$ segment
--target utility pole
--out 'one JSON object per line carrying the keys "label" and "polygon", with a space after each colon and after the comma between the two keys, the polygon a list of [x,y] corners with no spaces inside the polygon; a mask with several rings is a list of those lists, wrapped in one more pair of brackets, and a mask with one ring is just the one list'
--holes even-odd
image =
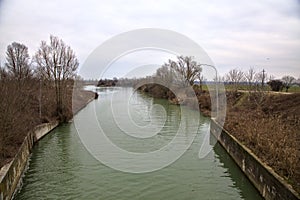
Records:
{"label": "utility pole", "polygon": [[263,68],[262,74],[263,72],[262,77],[262,89],[264,86],[265,74],[265,70]]}

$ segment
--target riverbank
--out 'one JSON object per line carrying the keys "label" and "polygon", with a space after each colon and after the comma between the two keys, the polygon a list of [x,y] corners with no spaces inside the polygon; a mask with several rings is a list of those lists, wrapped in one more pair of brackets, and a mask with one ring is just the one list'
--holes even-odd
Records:
{"label": "riverbank", "polygon": [[[31,150],[36,143],[55,128],[59,125],[59,121],[55,120],[49,123],[44,123],[39,125],[35,127],[30,131],[28,133],[23,140],[22,144],[19,146],[18,150],[13,158],[8,158],[5,160],[6,164],[0,167],[0,199],[11,199],[13,196],[16,190],[20,184],[21,179],[28,162],[30,156]],[[73,98],[73,102],[72,106],[73,110],[73,116],[78,112],[94,99],[94,93],[89,91],[77,91],[75,98]],[[12,154],[15,152],[11,152]]]}
{"label": "riverbank", "polygon": [[292,185],[295,190],[300,194],[300,163],[299,159],[300,151],[300,137],[299,133],[300,127],[300,94],[296,94],[285,95],[269,93],[262,94],[240,93],[232,93],[227,93],[227,113],[224,128],[228,131],[255,154],[264,163],[269,166],[287,182]]}
{"label": "riverbank", "polygon": [[207,117],[211,117],[211,104],[209,92],[205,90],[201,90],[198,86],[193,88],[195,92],[198,102],[195,102],[193,98],[189,97],[189,94],[185,94],[187,93],[178,88],[174,88],[174,90],[177,90],[180,96],[181,97],[176,97],[176,95],[166,87],[156,84],[147,84],[142,86],[138,89],[138,90],[149,95],[150,96],[155,98],[159,98],[168,99],[169,102],[173,104],[180,105],[185,105],[192,108],[196,109],[200,108],[199,109],[203,115]]}
{"label": "riverbank", "polygon": [[59,125],[58,121],[55,121],[51,123],[45,123],[38,126],[28,133],[19,149],[14,158],[14,159],[5,165],[0,169],[0,199],[11,199],[21,183],[21,180],[27,165],[29,157],[30,157],[31,151],[35,143],[36,143],[43,137],[50,132]]}
{"label": "riverbank", "polygon": [[[0,142],[2,142],[0,152],[0,168],[11,161],[15,156],[23,142],[25,137],[27,136],[27,133],[31,131],[37,126],[44,123],[50,123],[54,122],[58,120],[57,116],[53,114],[48,114],[53,112],[55,109],[50,102],[50,105],[44,106],[44,110],[41,117],[35,113],[32,114],[30,118],[31,123],[23,124],[26,119],[22,119],[29,116],[26,114],[20,116],[18,121],[15,121],[12,125],[10,129],[6,130],[1,130],[1,139],[3,136],[4,140]],[[66,116],[67,120],[71,119],[75,113],[82,109],[92,98],[93,100],[95,95],[93,92],[80,90],[76,94],[72,100],[72,91],[68,94],[66,111],[67,109]],[[45,102],[47,97],[49,100],[49,96],[45,97]],[[49,95],[52,94],[50,90]]]}
{"label": "riverbank", "polygon": [[[262,93],[236,92],[226,91],[227,101],[227,113],[224,128],[229,132],[240,142],[252,151],[264,163],[270,167],[288,183],[299,193],[300,191],[300,164],[299,158],[300,152],[299,148],[300,144],[299,132],[300,128],[300,94],[281,95],[266,92]],[[140,90],[154,97],[168,99],[172,103],[178,104],[178,100],[173,93],[163,86],[151,84],[151,85],[144,85]],[[210,117],[211,105],[209,93],[204,91],[200,91],[199,88],[194,88],[198,99],[198,105],[189,105],[188,99],[181,99],[181,103],[190,107],[199,106],[199,110]]]}
{"label": "riverbank", "polygon": [[210,126],[210,131],[231,157],[256,188],[260,193],[264,199],[271,200],[275,199],[286,200],[299,200],[300,196],[289,184],[271,168],[260,160],[251,150],[241,143],[232,135],[222,127],[214,120],[212,120]]}

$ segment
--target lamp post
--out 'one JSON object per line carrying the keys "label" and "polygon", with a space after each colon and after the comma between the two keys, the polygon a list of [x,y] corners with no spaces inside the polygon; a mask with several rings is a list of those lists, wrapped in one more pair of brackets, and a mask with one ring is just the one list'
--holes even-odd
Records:
{"label": "lamp post", "polygon": [[[216,110],[218,111],[220,107],[219,96],[219,88],[220,90],[219,85],[216,79],[215,92],[216,92],[215,96],[216,94]],[[203,66],[211,67],[215,72],[216,74],[216,78],[218,74],[217,72],[217,68],[216,70],[215,66],[209,64],[205,64],[203,63],[198,65]]]}

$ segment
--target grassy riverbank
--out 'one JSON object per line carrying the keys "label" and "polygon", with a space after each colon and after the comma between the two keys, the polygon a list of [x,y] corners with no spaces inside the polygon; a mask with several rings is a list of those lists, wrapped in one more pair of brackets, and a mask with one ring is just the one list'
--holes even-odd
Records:
{"label": "grassy riverbank", "polygon": [[231,92],[227,94],[227,114],[224,128],[228,131],[249,148],[264,162],[275,170],[280,175],[286,179],[289,183],[293,185],[294,189],[300,192],[300,163],[299,158],[300,152],[299,148],[300,144],[300,137],[299,133],[300,127],[300,94],[278,94],[268,93],[257,95],[258,94],[244,93],[237,93]]}
{"label": "grassy riverbank", "polygon": [[[299,158],[300,152],[299,148],[300,144],[300,137],[299,133],[300,127],[300,93],[288,94],[284,93],[252,92],[250,93],[246,91],[240,92],[226,91],[227,101],[227,113],[224,128],[237,138],[241,142],[245,145],[265,163],[274,169],[277,173],[283,177],[300,193],[300,169],[299,171],[300,163]],[[144,86],[140,89],[145,92],[154,97],[169,99],[173,103],[178,103],[178,99],[166,88],[161,86],[152,84]],[[194,89],[198,99],[198,104],[199,108],[206,116],[210,116],[211,105],[209,92],[201,91],[196,87]],[[183,104],[192,107],[196,105],[189,104],[188,98],[181,101]]]}

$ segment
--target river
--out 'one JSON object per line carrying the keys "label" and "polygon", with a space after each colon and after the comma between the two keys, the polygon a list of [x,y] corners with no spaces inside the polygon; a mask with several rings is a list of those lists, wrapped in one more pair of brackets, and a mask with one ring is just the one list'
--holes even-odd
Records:
{"label": "river", "polygon": [[[98,88],[99,99],[92,102],[76,115],[73,122],[59,126],[44,138],[34,147],[29,162],[29,166],[24,176],[22,186],[15,199],[129,199],[234,199],[262,199],[258,192],[221,146],[217,142],[206,157],[200,159],[198,155],[204,139],[204,135],[209,129],[210,119],[201,115],[197,112],[183,106],[172,105],[166,100],[152,98],[138,92],[132,93],[132,88]],[[164,146],[170,143],[175,136],[179,126],[183,126],[185,137],[193,139],[191,144],[176,161],[162,168],[144,173],[134,173],[128,172],[131,168],[126,168],[127,164],[120,167],[125,167],[123,171],[117,170],[108,163],[98,161],[84,146],[82,135],[78,134],[76,130],[81,130],[81,124],[88,125],[91,121],[90,116],[95,116],[110,140],[121,148],[131,152],[146,153],[160,150]],[[128,108],[129,103],[134,109],[130,109],[131,121],[141,127],[145,127],[151,121],[151,130],[155,131],[160,130],[155,135],[149,135],[146,131],[140,135],[131,135],[121,134],[120,126],[126,126],[127,122],[122,114],[122,108]],[[116,110],[114,116],[108,111],[112,96],[119,101],[115,105]],[[119,159],[115,153],[107,154],[111,160]],[[199,117],[198,127],[190,128],[195,123],[190,119],[196,119]],[[153,161],[144,161],[145,167],[152,166]],[[87,132],[96,132],[91,125]],[[126,163],[136,162],[127,158]],[[133,129],[130,124],[127,130]],[[194,130],[195,138],[191,137]],[[113,118],[117,118],[118,124]],[[155,110],[153,105],[157,105]],[[122,120],[126,121],[122,125]]]}

